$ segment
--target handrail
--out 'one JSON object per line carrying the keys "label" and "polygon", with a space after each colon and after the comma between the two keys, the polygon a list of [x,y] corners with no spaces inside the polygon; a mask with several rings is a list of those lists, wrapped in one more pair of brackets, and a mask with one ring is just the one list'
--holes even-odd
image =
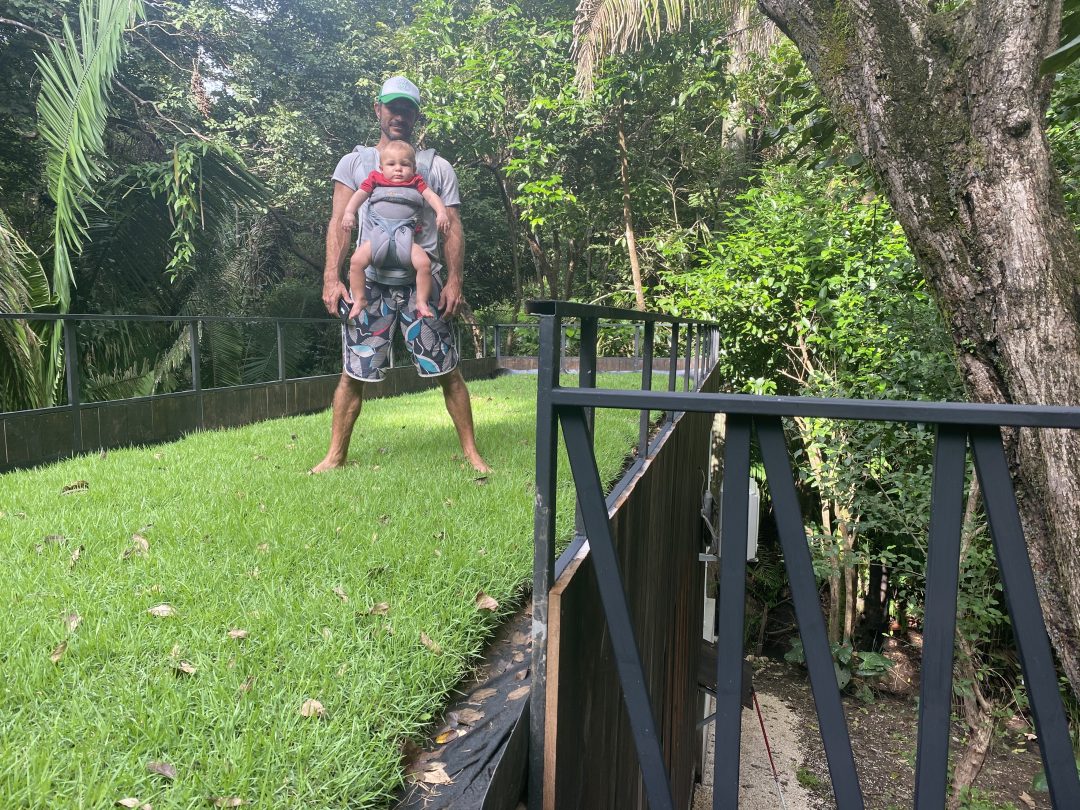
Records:
{"label": "handrail", "polygon": [[304,318],[300,317],[198,315],[180,315],[176,316],[154,315],[95,314],[85,313],[16,313],[0,312],[0,320],[61,321],[103,321],[181,323],[203,322],[214,323],[290,323],[327,324],[329,316]]}
{"label": "handrail", "polygon": [[544,299],[527,301],[525,305],[525,313],[540,316],[547,315],[562,318],[590,318],[659,323],[676,323],[699,326],[715,327],[720,325],[714,321],[687,318],[671,314],[611,307],[558,300]]}
{"label": "handrail", "polygon": [[[727,485],[723,493],[717,611],[720,616],[716,680],[714,809],[738,807],[748,485],[752,442],[755,433],[770,491],[837,807],[862,810],[863,798],[839,695],[782,418],[796,416],[928,424],[936,429],[930,516],[918,750],[915,779],[916,806],[943,806],[946,793],[958,572],[966,460],[969,450],[983,491],[992,541],[1033,715],[1053,807],[1080,807],[1080,787],[1051,648],[1025,543],[1000,427],[1080,429],[1080,407],[912,401],[833,399],[674,391],[675,362],[670,363],[668,392],[653,391],[643,378],[642,391],[598,390],[585,368],[595,368],[595,326],[599,317],[645,322],[647,373],[651,378],[653,324],[672,322],[671,358],[676,359],[680,321],[671,316],[556,301],[529,302],[525,311],[540,316],[533,610],[533,693],[530,705],[530,806],[540,806],[545,797],[548,597],[557,569],[553,564],[557,433],[561,424],[578,497],[578,520],[587,533],[596,581],[650,809],[673,808],[673,797],[614,545],[592,448],[591,421],[594,407],[726,414],[724,468]],[[582,319],[582,373],[579,388],[561,386],[558,369],[561,318]],[[716,323],[687,322],[685,390],[692,376],[699,382],[713,371],[718,345],[705,345]],[[639,458],[651,457],[643,429]]]}

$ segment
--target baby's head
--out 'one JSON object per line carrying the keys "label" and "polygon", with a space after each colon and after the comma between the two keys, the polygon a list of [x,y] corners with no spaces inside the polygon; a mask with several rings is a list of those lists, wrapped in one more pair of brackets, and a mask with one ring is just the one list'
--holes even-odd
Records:
{"label": "baby's head", "polygon": [[380,149],[380,161],[382,174],[391,180],[396,182],[409,181],[416,173],[416,156],[414,148],[407,141],[395,140],[387,143]]}

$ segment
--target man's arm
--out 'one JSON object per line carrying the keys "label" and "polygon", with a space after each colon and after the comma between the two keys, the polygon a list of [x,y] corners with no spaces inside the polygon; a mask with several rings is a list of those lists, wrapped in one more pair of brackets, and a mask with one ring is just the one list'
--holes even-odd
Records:
{"label": "man's arm", "polygon": [[346,250],[351,241],[349,232],[342,229],[341,224],[345,210],[354,193],[352,189],[340,182],[334,182],[332,212],[327,228],[322,300],[329,314],[337,316],[337,303],[340,298],[349,298],[347,289],[342,282],[340,270]]}
{"label": "man's arm", "polygon": [[357,212],[371,194],[362,187],[354,192],[348,202],[341,220],[341,227],[345,230],[350,230],[357,225]]}
{"label": "man's arm", "polygon": [[449,220],[447,212],[447,208],[439,195],[429,188],[425,187],[422,195],[429,205],[433,209],[436,214],[436,224],[437,230],[445,236],[449,230]]}
{"label": "man's arm", "polygon": [[449,223],[449,229],[443,244],[443,254],[447,272],[446,281],[439,299],[439,308],[445,317],[450,317],[456,314],[464,301],[462,281],[464,250],[463,229],[458,206],[446,206]]}

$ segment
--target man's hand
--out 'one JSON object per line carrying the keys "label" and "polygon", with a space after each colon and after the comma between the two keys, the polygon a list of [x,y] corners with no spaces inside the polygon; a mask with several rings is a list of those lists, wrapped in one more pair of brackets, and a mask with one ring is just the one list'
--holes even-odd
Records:
{"label": "man's hand", "polygon": [[450,318],[457,314],[464,302],[464,298],[460,282],[452,278],[447,281],[442,290],[439,301],[438,306],[444,318]]}
{"label": "man's hand", "polygon": [[347,289],[340,280],[332,279],[330,280],[324,280],[322,299],[327,311],[331,316],[338,317],[338,301],[343,298],[349,299]]}

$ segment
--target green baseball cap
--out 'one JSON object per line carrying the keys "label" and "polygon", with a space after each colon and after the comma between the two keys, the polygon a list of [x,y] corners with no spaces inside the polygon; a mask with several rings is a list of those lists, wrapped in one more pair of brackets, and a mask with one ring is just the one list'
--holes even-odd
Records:
{"label": "green baseball cap", "polygon": [[414,83],[402,76],[395,76],[386,80],[383,84],[378,98],[379,102],[384,104],[399,99],[406,99],[420,109],[420,92]]}

